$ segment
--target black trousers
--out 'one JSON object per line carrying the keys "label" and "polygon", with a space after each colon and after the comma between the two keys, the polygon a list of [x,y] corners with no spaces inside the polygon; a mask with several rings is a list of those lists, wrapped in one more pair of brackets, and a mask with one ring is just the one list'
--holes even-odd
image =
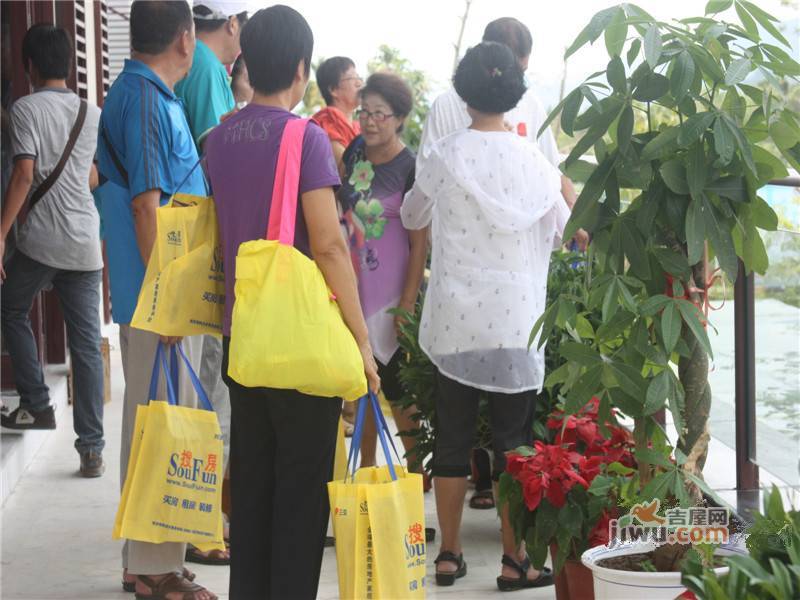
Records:
{"label": "black trousers", "polygon": [[[479,412],[480,390],[451,379],[440,373],[438,377],[439,392],[436,398],[436,417],[437,421],[432,473],[434,477],[465,477],[470,474],[470,454],[475,445]],[[489,414],[494,461],[492,478],[496,481],[505,469],[506,463],[505,453],[520,446],[532,444],[532,428],[536,395],[535,390],[511,394],[488,392]]]}
{"label": "black trousers", "polygon": [[231,410],[231,531],[230,600],[303,599],[316,599],[329,512],[327,482],[331,480],[341,402],[339,398],[320,398],[289,390],[242,387],[227,376],[229,338],[224,338],[222,376],[230,390]]}

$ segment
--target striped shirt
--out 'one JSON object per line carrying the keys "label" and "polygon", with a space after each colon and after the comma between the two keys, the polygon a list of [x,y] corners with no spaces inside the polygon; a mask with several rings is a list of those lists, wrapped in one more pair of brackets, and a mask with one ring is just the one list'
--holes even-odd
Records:
{"label": "striped shirt", "polygon": [[[170,88],[145,64],[136,60],[126,60],[124,68],[108,92],[100,120],[100,130],[97,151],[98,171],[107,182],[99,189],[100,205],[106,243],[113,301],[112,312],[116,323],[129,323],[135,308],[145,269],[139,253],[131,210],[131,201],[137,196],[150,190],[160,189],[163,205],[175,191],[205,196],[206,190],[202,170],[197,168],[186,178],[198,161],[198,156],[182,103]],[[120,172],[105,141],[107,137],[125,174]]]}

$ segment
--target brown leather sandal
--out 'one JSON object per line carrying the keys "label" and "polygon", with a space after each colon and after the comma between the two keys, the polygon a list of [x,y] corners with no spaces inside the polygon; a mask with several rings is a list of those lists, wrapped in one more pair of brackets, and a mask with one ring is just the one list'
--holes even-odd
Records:
{"label": "brown leather sandal", "polygon": [[[124,591],[130,593],[134,593],[136,581],[125,581],[123,577],[122,586]],[[182,571],[182,576],[188,581],[192,582],[196,579],[196,574],[190,571],[188,568],[184,567]]]}
{"label": "brown leather sandal", "polygon": [[226,550],[213,550],[206,552],[202,552],[192,544],[188,544],[185,556],[185,562],[208,565],[215,566],[224,566],[230,564],[230,549],[226,543]]}
{"label": "brown leather sandal", "polygon": [[[157,582],[150,577],[143,575],[138,575],[139,580],[150,589],[150,594],[142,594],[136,591],[135,598],[138,600],[167,600],[168,594],[182,593],[181,600],[197,600],[198,593],[208,590],[202,586],[188,580],[179,573],[170,573]],[[218,600],[218,596],[210,592],[211,600]]]}

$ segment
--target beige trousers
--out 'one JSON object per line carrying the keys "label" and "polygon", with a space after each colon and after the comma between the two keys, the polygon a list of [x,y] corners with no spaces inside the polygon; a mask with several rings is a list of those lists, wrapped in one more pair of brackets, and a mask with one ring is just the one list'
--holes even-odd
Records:
{"label": "beige trousers", "polygon": [[[132,440],[137,406],[149,402],[149,389],[156,349],[159,337],[155,334],[125,325],[120,325],[120,346],[125,384],[120,463],[120,486],[124,486]],[[181,571],[184,561],[186,545],[179,543],[154,544],[126,539],[122,552],[122,563],[131,575],[155,575]],[[179,369],[179,403],[184,406],[197,406],[197,397],[185,369]],[[182,345],[195,371],[200,358],[202,338],[198,337],[183,338]],[[165,381],[162,374],[159,389],[160,400],[166,398]]]}

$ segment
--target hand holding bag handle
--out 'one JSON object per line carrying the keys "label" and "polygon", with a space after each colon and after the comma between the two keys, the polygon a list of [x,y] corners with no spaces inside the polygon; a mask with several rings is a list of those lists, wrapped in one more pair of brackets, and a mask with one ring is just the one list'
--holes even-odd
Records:
{"label": "hand holding bag handle", "polygon": [[[367,405],[370,404],[375,419],[377,432],[387,463],[388,470],[393,481],[399,479],[392,460],[397,457],[399,464],[403,464],[393,440],[387,423],[381,411],[379,401],[376,395],[370,391],[367,395],[361,398],[359,402],[353,436],[351,438],[351,446],[349,454],[345,482],[348,474],[353,482],[357,468],[357,464],[364,424],[366,417]],[[389,449],[390,445],[394,451],[394,458]]]}

